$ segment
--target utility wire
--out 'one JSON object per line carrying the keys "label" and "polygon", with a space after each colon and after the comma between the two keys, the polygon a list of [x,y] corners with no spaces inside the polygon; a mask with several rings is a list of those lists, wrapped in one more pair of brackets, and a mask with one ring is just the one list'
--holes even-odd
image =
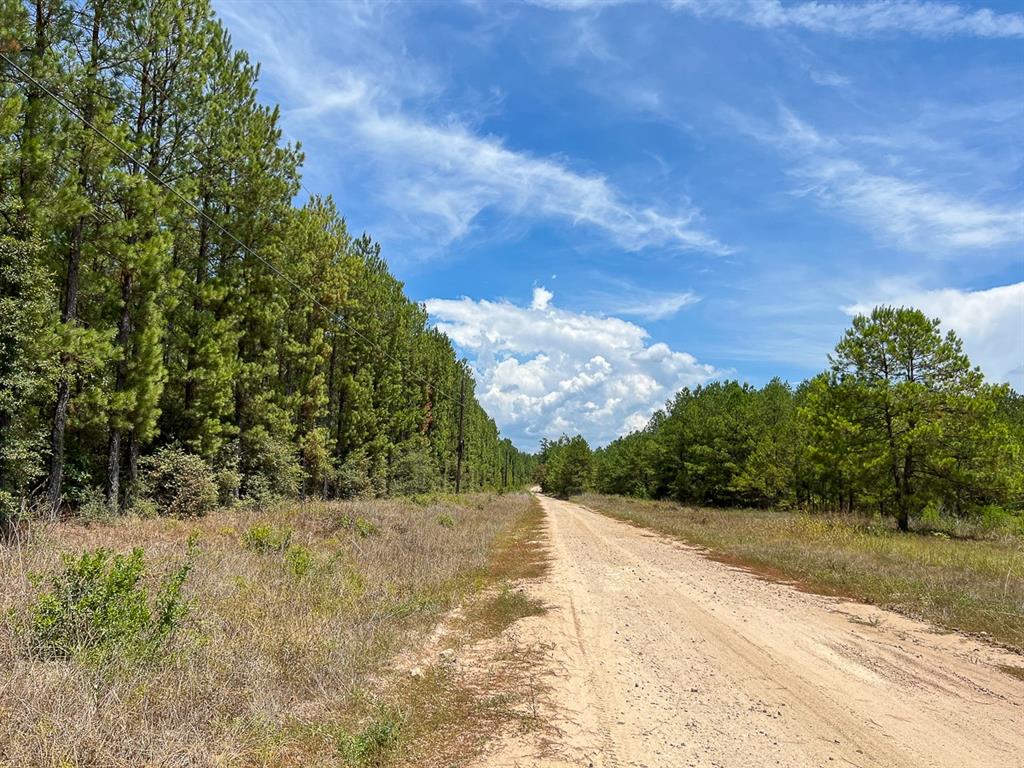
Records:
{"label": "utility wire", "polygon": [[[330,309],[317,299],[315,295],[237,237],[167,182],[158,174],[133,156],[130,151],[111,138],[88,119],[72,104],[21,66],[0,49],[0,57],[23,77],[41,90],[100,137],[106,143],[132,164],[142,168],[148,176],[245,251],[276,274],[292,287],[308,297],[314,305],[320,308],[340,325],[378,351],[383,358],[395,363],[404,370],[403,361],[382,348],[379,344],[349,324],[347,320]],[[406,370],[407,376],[430,388],[434,387],[429,380]],[[443,397],[456,405],[460,405],[459,398],[434,388],[434,394]]]}

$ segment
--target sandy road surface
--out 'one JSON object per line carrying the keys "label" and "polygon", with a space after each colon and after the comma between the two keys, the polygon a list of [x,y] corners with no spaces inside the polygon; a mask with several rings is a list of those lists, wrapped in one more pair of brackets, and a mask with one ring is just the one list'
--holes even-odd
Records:
{"label": "sandy road surface", "polygon": [[959,635],[940,633],[926,625],[875,608],[804,593],[713,561],[682,545],[568,503],[540,497],[547,512],[553,564],[550,576],[533,588],[552,610],[517,624],[517,641],[545,648],[546,666],[538,675],[549,690],[541,696],[541,713],[558,731],[543,745],[537,737],[509,736],[483,763],[488,766],[718,766],[729,768],[752,766],[850,766],[896,768],[907,766],[971,766],[1005,768],[1024,766],[1024,683],[997,669],[999,663],[1022,665],[1024,659]]}

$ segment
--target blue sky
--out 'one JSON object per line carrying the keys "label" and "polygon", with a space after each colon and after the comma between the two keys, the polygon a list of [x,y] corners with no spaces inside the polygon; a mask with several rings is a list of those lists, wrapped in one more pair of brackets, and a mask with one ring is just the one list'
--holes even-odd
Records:
{"label": "blue sky", "polygon": [[816,3],[769,0],[682,0],[654,3],[547,0],[530,3],[263,3],[219,1],[216,6],[238,45],[262,64],[261,97],[280,104],[286,133],[306,150],[305,187],[334,196],[354,232],[368,231],[381,242],[394,272],[475,365],[478,395],[507,435],[528,449],[542,437],[577,431],[599,444],[639,426],[679,388],[726,376],[763,384],[775,374],[795,382],[819,371],[853,312],[884,302],[918,306],[963,336],[967,351],[991,380],[1008,381],[1024,392],[1024,18],[1021,3],[853,2]]}

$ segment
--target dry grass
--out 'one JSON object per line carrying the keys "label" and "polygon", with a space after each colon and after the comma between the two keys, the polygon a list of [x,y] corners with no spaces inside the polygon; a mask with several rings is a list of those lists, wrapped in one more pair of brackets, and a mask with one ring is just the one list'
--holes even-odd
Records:
{"label": "dry grass", "polygon": [[[458,601],[505,578],[501,564],[537,508],[525,493],[430,500],[284,504],[266,511],[228,511],[197,520],[129,519],[94,525],[66,524],[33,528],[27,541],[0,551],[0,766],[297,766],[382,765],[402,732],[414,736],[419,729],[408,724],[429,709],[411,706],[410,686],[387,684],[389,658],[412,643]],[[184,590],[194,606],[184,627],[174,635],[170,654],[161,664],[100,671],[76,661],[32,659],[23,621],[40,590],[38,577],[59,567],[61,553],[105,547],[119,552],[142,546],[154,581],[180,561],[191,532],[199,531],[200,552]],[[254,545],[254,526],[269,526],[272,541],[266,546]],[[390,690],[396,703],[380,699],[381,690]]]}
{"label": "dry grass", "polygon": [[803,588],[822,593],[846,596],[898,611],[952,629],[988,635],[1016,649],[1024,650],[1024,538],[1010,535],[985,540],[959,539],[926,533],[898,534],[889,520],[757,510],[733,510],[685,507],[677,504],[589,494],[577,499],[591,509],[632,523],[678,537],[692,544],[710,549],[713,557],[746,566],[772,577],[793,581]]}

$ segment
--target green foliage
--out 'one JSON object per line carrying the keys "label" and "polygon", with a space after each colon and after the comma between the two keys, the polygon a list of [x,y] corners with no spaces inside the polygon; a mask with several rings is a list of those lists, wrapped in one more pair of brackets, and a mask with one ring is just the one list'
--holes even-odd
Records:
{"label": "green foliage", "polygon": [[184,584],[192,568],[195,554],[195,539],[190,539],[188,552],[184,561],[163,578],[152,592],[145,584],[146,568],[143,549],[137,548],[127,555],[114,554],[105,549],[83,552],[80,556],[64,555],[62,570],[50,576],[48,589],[40,594],[31,612],[30,620],[32,643],[31,652],[44,658],[77,659],[100,667],[115,660],[127,663],[144,663],[156,660],[165,649],[170,638],[186,617],[189,607],[182,594]]}
{"label": "green foliage", "polygon": [[582,436],[568,437],[564,435],[557,441],[546,441],[542,443],[541,457],[542,475],[541,486],[543,491],[563,498],[580,493],[591,485],[592,455],[590,447]]}
{"label": "green foliage", "polygon": [[370,521],[363,517],[347,514],[342,517],[341,524],[342,528],[352,531],[361,538],[369,537],[378,534],[380,531],[378,527]]}
{"label": "green foliage", "polygon": [[449,513],[443,513],[437,516],[437,524],[445,528],[454,528],[456,524],[455,518]]}
{"label": "green foliage", "polygon": [[397,447],[396,456],[391,466],[390,492],[395,495],[407,496],[416,494],[429,493],[436,489],[439,481],[438,470],[430,453],[428,444],[421,440],[412,440]]}
{"label": "green foliage", "polygon": [[[11,80],[0,85],[0,296],[0,491],[17,498],[19,510],[30,489],[45,487],[50,512],[88,488],[104,487],[110,509],[122,512],[138,502],[139,460],[170,441],[218,469],[218,502],[226,505],[241,497],[257,507],[279,497],[300,494],[349,497],[453,488],[461,386],[465,382],[463,489],[521,486],[532,475],[532,458],[514,449],[479,405],[468,370],[445,335],[430,327],[423,307],[409,299],[370,236],[352,237],[332,199],[315,197],[295,208],[303,154],[284,140],[277,108],[265,105],[256,90],[258,70],[232,42],[207,0],[154,0],[146,5],[54,2],[4,5],[11,55],[62,94],[75,111],[130,150],[124,157],[51,98]],[[154,175],[173,179],[174,193],[154,182]]]}
{"label": "green foliage", "polygon": [[315,559],[312,553],[308,548],[298,545],[290,545],[285,553],[285,567],[295,577],[300,578],[304,576],[312,570],[315,564]]}
{"label": "green foliage", "polygon": [[276,527],[270,524],[263,523],[253,525],[244,532],[243,537],[244,546],[248,549],[261,554],[285,552],[289,547],[293,533],[292,529],[288,527]]}
{"label": "green foliage", "polygon": [[142,460],[144,483],[148,496],[155,502],[159,513],[177,517],[202,516],[216,508],[220,497],[216,474],[200,456],[186,452],[175,446],[167,446]]}
{"label": "green foliage", "polygon": [[243,494],[263,502],[276,498],[294,496],[298,492],[303,474],[297,454],[293,447],[283,440],[274,437],[265,429],[259,426],[248,433],[242,444],[242,458],[241,465]]}
{"label": "green foliage", "polygon": [[339,739],[338,750],[346,764],[352,768],[384,768],[399,743],[402,727],[402,722],[397,712],[383,708],[356,734],[343,733]]}
{"label": "green foliage", "polygon": [[941,334],[937,323],[915,309],[880,307],[855,319],[830,358],[831,369],[793,389],[777,379],[760,389],[729,381],[683,390],[643,430],[621,438],[595,453],[594,486],[601,492],[709,505],[798,507],[844,511],[859,510],[897,517],[900,527],[907,530],[911,517],[923,517],[929,526],[946,527],[946,520],[985,516],[985,508],[1019,510],[1024,506],[1024,410],[1021,397],[1003,386],[988,386],[963,354],[961,342],[953,333]]}

